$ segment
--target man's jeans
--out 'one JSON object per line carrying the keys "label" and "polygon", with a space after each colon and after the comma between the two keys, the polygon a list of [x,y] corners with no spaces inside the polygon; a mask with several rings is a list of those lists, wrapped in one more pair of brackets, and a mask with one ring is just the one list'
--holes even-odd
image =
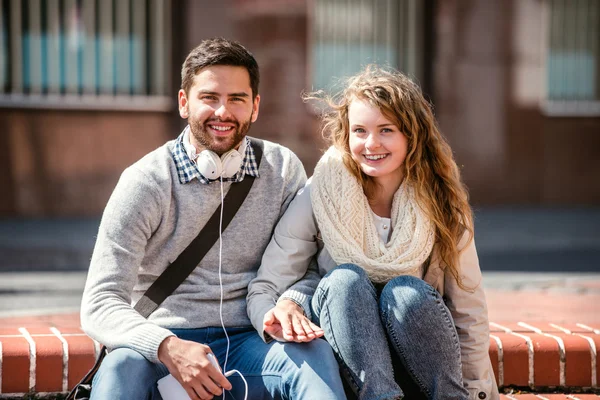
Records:
{"label": "man's jeans", "polygon": [[360,399],[398,399],[406,394],[406,398],[451,399],[468,399],[468,393],[463,384],[459,341],[452,317],[442,298],[436,290],[422,280],[411,276],[402,276],[394,278],[378,291],[371,282],[363,269],[353,264],[343,264],[332,270],[320,281],[312,300],[313,321],[321,326],[339,361],[344,378]]}
{"label": "man's jeans", "polygon": [[[344,391],[337,363],[328,343],[321,339],[306,343],[288,343],[272,342],[266,345],[253,328],[227,328],[230,339],[230,347],[226,370],[236,369],[243,374],[248,384],[248,399],[345,399]],[[105,358],[93,382],[92,400],[109,400],[162,399],[157,389],[156,381],[169,373],[164,365],[151,363],[138,353],[129,349],[121,348],[113,351]],[[172,330],[179,338],[205,344],[209,346],[219,361],[220,367],[224,369],[227,342],[222,328],[218,327],[200,329]],[[244,399],[244,385],[238,374],[233,374],[229,379],[233,387],[232,391],[225,392],[225,399]]]}

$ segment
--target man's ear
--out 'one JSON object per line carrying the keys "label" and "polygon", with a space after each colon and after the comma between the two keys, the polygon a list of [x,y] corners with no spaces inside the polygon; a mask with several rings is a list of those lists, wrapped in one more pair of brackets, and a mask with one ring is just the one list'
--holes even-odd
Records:
{"label": "man's ear", "polygon": [[257,95],[254,100],[253,103],[253,108],[251,122],[255,122],[257,119],[259,111],[260,97],[260,95]]}
{"label": "man's ear", "polygon": [[178,93],[178,103],[179,113],[181,117],[181,118],[186,119],[189,117],[189,112],[187,95],[183,89],[180,89]]}

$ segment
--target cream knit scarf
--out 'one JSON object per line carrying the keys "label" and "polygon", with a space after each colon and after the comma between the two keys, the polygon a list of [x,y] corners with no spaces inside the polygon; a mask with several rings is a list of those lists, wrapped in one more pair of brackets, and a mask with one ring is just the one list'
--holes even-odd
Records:
{"label": "cream knit scarf", "polygon": [[325,246],[336,264],[353,263],[364,268],[372,281],[382,283],[400,275],[412,275],[420,277],[421,267],[431,253],[435,238],[433,225],[415,201],[413,189],[404,182],[394,195],[391,216],[393,231],[388,244],[383,244],[377,232],[369,204],[360,184],[347,169],[343,163],[341,153],[332,146],[323,156],[315,168],[311,186],[311,200],[313,209]]}

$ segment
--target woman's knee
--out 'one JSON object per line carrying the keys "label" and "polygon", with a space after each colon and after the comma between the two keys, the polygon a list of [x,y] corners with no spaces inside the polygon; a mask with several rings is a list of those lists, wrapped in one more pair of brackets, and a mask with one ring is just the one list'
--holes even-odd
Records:
{"label": "woman's knee", "polygon": [[[332,312],[341,312],[348,311],[348,308],[361,307],[360,304],[370,298],[374,299],[376,305],[376,292],[365,271],[357,265],[351,264],[342,264],[327,273],[320,282],[318,286],[312,301],[313,312],[316,316],[320,316],[322,308],[327,308]],[[361,296],[355,296],[358,292]]]}
{"label": "woman's knee", "polygon": [[412,311],[417,312],[420,310],[434,306],[442,302],[442,298],[437,291],[423,280],[412,276],[400,276],[393,279],[385,285],[380,296],[380,306],[381,310],[384,315],[392,310],[397,314],[406,314]]}
{"label": "woman's knee", "polygon": [[372,288],[373,286],[369,279],[368,275],[364,269],[354,264],[346,263],[348,264],[342,264],[328,272],[323,278],[321,282],[323,287],[333,287],[337,292],[345,289],[351,290],[355,290],[363,288]]}

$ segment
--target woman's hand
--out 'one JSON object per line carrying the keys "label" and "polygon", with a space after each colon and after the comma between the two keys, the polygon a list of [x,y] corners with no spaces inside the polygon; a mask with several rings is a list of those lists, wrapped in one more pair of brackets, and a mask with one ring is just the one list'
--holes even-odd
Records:
{"label": "woman's hand", "polygon": [[170,336],[163,341],[159,347],[158,355],[159,359],[167,368],[172,375],[180,382],[190,398],[196,400],[200,400],[211,399],[215,396],[219,396],[223,393],[223,389],[231,390],[232,386],[225,376],[208,360],[208,355],[212,350],[206,345],[180,339],[175,336]]}
{"label": "woman's hand", "polygon": [[291,300],[280,300],[277,305],[266,313],[263,322],[263,331],[279,341],[309,342],[324,335],[323,330],[318,326],[310,321],[305,315],[301,307]]}

